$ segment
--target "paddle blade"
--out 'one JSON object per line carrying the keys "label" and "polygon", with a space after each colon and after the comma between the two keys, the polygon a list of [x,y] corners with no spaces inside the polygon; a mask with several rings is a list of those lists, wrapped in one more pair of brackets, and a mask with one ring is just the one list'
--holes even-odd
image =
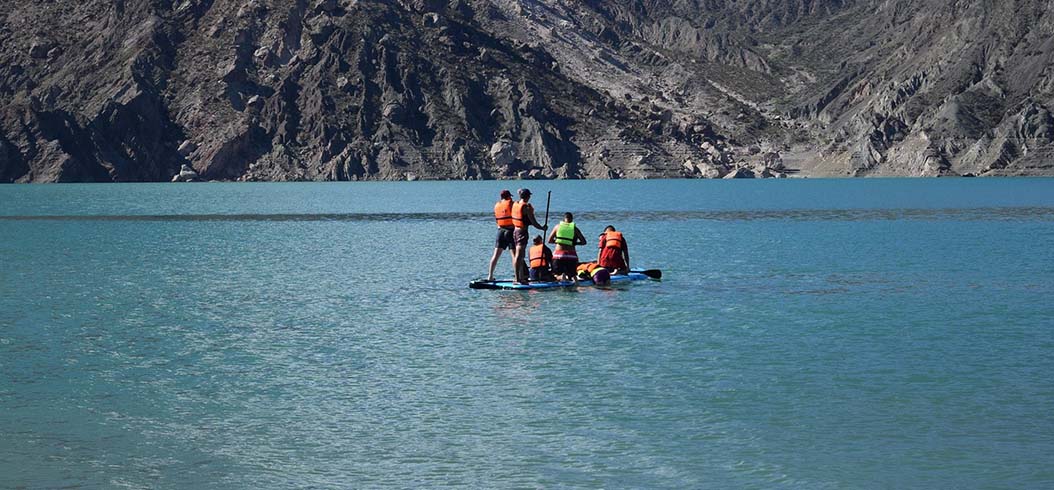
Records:
{"label": "paddle blade", "polygon": [[469,283],[469,288],[474,289],[501,289],[497,286],[496,281],[475,280]]}
{"label": "paddle blade", "polygon": [[658,280],[662,278],[662,271],[658,269],[650,269],[648,270],[635,270],[631,271],[643,274],[649,277],[649,278]]}

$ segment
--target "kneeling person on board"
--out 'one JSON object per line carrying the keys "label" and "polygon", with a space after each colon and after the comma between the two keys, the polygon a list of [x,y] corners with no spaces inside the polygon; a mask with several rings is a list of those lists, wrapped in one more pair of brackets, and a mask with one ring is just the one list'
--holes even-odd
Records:
{"label": "kneeling person on board", "polygon": [[503,250],[515,247],[513,239],[514,224],[512,217],[512,210],[513,204],[511,191],[507,190],[501,190],[499,201],[494,205],[494,212],[495,218],[498,228],[494,252],[490,261],[487,281],[494,281],[494,270]]}
{"label": "kneeling person on board", "polygon": [[545,231],[547,227],[538,223],[534,215],[533,206],[529,203],[532,192],[528,189],[519,189],[519,195],[521,200],[512,205],[512,218],[514,226],[513,237],[515,245],[513,258],[514,262],[515,284],[523,284],[528,282],[528,268],[524,260],[529,234],[529,226]]}
{"label": "kneeling person on board", "polygon": [[606,285],[610,283],[610,272],[605,268],[594,262],[587,262],[578,265],[576,269],[578,278],[584,280],[592,280],[597,285]]}
{"label": "kneeling person on board", "polygon": [[587,241],[579,228],[574,224],[572,212],[564,214],[564,219],[549,236],[548,242],[556,244],[553,256],[553,272],[564,281],[571,280],[577,281],[576,268],[579,262],[575,245],[585,245]]}
{"label": "kneeling person on board", "polygon": [[532,281],[550,282],[554,280],[551,270],[551,266],[553,259],[553,254],[543,242],[543,238],[539,235],[534,237],[532,246],[529,252],[529,264],[530,268],[529,279]]}
{"label": "kneeling person on board", "polygon": [[614,227],[609,225],[599,237],[599,247],[597,261],[598,264],[612,272],[612,274],[627,274],[629,271],[629,257],[628,246],[621,232],[617,232]]}

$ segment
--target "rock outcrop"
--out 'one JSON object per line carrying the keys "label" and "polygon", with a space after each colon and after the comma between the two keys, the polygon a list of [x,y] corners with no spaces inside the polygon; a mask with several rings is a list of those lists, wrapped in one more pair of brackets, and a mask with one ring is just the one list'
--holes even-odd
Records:
{"label": "rock outcrop", "polygon": [[1054,151],[1054,13],[1041,1],[950,3],[933,0],[799,0],[696,2],[629,0],[143,0],[66,2],[9,0],[0,14],[0,182],[163,181],[178,179],[185,164],[203,180],[365,180],[533,178],[778,177],[801,175],[1052,175]]}
{"label": "rock outcrop", "polygon": [[180,172],[172,178],[172,182],[194,182],[199,180],[200,176],[187,164],[183,164],[181,167]]}

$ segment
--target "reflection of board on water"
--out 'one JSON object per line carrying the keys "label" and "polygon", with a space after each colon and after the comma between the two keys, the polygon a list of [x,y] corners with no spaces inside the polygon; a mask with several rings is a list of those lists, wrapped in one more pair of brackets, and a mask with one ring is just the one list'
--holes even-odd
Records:
{"label": "reflection of board on water", "polygon": [[[497,280],[493,281],[477,280],[469,283],[469,287],[473,289],[493,289],[516,290],[549,289],[594,285],[592,280],[581,280],[576,283],[572,281],[538,282],[533,282],[529,284],[516,284],[510,280]],[[611,284],[643,280],[651,280],[656,281],[661,280],[662,275],[661,270],[655,269],[647,270],[632,270],[629,274],[610,275]]]}

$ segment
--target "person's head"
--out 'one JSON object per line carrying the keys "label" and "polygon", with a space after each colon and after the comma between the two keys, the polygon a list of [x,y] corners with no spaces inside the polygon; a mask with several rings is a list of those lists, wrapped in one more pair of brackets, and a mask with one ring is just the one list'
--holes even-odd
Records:
{"label": "person's head", "polygon": [[533,243],[534,245],[538,245],[543,243],[543,240],[541,236],[540,235],[536,235],[533,239]]}
{"label": "person's head", "polygon": [[564,215],[564,220],[569,223],[573,222],[573,214],[569,212],[566,212]]}
{"label": "person's head", "polygon": [[529,201],[531,196],[531,192],[529,189],[523,188],[524,189],[520,189],[518,193],[521,200],[525,201]]}
{"label": "person's head", "polygon": [[593,271],[592,276],[593,281],[597,285],[606,285],[610,283],[610,275],[609,271],[605,268],[598,268]]}
{"label": "person's head", "polygon": [[616,231],[616,230],[614,226],[608,225],[604,230],[604,232],[612,232]]}
{"label": "person's head", "polygon": [[507,199],[512,199],[512,193],[507,189],[505,189],[501,191],[500,195],[500,199],[504,200]]}

